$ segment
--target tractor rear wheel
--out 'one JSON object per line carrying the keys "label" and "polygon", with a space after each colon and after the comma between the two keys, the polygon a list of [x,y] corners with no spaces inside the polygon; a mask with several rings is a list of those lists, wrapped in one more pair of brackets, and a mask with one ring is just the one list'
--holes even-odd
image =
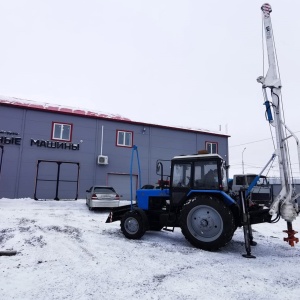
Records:
{"label": "tractor rear wheel", "polygon": [[125,214],[121,221],[121,230],[125,236],[129,239],[138,239],[142,237],[144,235],[145,231],[145,225],[143,221],[143,219],[139,213],[135,211],[130,211],[126,213]]}
{"label": "tractor rear wheel", "polygon": [[224,205],[225,204],[216,197],[208,196],[197,196],[197,197],[188,201],[184,206],[181,212],[180,221],[180,226],[183,234],[190,243],[196,247],[205,250],[214,251],[226,245],[231,240],[236,227],[234,221],[234,217],[230,209]]}

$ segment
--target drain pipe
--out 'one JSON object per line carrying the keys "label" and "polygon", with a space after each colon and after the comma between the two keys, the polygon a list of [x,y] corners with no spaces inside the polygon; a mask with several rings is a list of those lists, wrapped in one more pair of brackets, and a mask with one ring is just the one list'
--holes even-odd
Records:
{"label": "drain pipe", "polygon": [[101,133],[101,142],[100,151],[100,155],[102,155],[103,145],[103,127],[104,127],[102,124]]}

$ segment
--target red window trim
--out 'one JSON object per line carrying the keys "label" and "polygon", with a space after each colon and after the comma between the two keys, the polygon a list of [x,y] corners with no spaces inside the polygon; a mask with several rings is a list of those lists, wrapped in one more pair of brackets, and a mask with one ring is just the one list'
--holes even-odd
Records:
{"label": "red window trim", "polygon": [[[117,147],[132,148],[133,146],[133,144],[134,132],[129,130],[117,129],[116,132],[116,139],[115,144]],[[120,132],[126,132],[131,133],[132,136],[131,141],[131,146],[123,145],[119,145],[118,142],[118,133]]]}
{"label": "red window trim", "polygon": [[205,148],[207,151],[207,145],[208,143],[212,144],[216,144],[216,154],[218,154],[218,142],[210,141],[205,141]]}
{"label": "red window trim", "polygon": [[[61,122],[57,121],[52,121],[51,136],[51,140],[58,141],[70,142],[72,141],[73,125],[72,123]],[[53,138],[54,130],[54,124],[70,125],[71,128],[70,133],[70,139],[68,140],[63,139],[59,139]]]}

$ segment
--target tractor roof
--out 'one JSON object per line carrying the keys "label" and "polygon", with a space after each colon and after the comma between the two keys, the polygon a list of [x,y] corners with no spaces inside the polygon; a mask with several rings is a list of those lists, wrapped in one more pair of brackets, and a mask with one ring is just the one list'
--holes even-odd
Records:
{"label": "tractor roof", "polygon": [[188,160],[195,159],[193,160],[202,159],[210,159],[214,158],[223,159],[219,154],[193,154],[191,155],[182,155],[173,157],[172,161],[173,160]]}

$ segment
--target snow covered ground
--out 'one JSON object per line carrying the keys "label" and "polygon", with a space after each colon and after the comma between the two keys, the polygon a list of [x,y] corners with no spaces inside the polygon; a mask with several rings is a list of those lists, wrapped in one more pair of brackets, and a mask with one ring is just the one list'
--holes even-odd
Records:
{"label": "snow covered ground", "polygon": [[[273,299],[300,299],[300,243],[292,248],[283,239],[286,226],[284,221],[274,224],[261,224],[253,226],[255,239],[259,244],[251,249],[257,259],[247,259],[240,255],[245,253],[242,230],[238,229],[230,243],[219,252],[207,252],[192,247],[185,239],[178,228],[173,232],[147,232],[140,241],[127,240],[120,231],[120,222],[105,224],[108,211],[89,212],[84,200],[70,201],[35,201],[31,199],[0,199],[0,250],[18,250],[17,256],[0,256],[0,300],[20,299],[24,300],[59,299],[176,299],[180,300],[207,299]],[[300,218],[294,222],[294,229],[300,231]]]}

